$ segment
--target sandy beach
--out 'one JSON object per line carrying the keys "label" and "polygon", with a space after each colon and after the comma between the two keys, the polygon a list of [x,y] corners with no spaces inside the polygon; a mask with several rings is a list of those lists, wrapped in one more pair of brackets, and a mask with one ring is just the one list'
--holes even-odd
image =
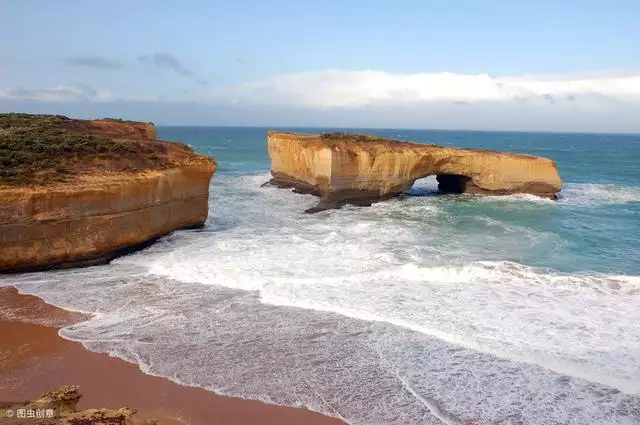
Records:
{"label": "sandy beach", "polygon": [[202,389],[182,386],[163,378],[146,375],[139,370],[138,366],[104,354],[89,352],[80,344],[66,340],[57,335],[60,327],[82,319],[82,315],[65,311],[45,303],[37,297],[19,294],[15,288],[0,288],[0,401],[15,401],[32,399],[45,392],[66,384],[79,385],[83,396],[79,405],[81,409],[102,407],[115,408],[126,406],[138,409],[137,420],[156,419],[163,425],[183,424],[196,425],[296,424],[315,425],[337,425],[344,422],[307,410],[270,405],[261,402],[222,396]]}

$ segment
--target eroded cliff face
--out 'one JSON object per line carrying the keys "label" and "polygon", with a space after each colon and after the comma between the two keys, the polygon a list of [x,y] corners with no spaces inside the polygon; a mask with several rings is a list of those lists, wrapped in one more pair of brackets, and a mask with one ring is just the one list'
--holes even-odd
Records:
{"label": "eroded cliff face", "polygon": [[520,154],[471,149],[461,149],[386,140],[363,136],[342,134],[310,135],[270,132],[268,136],[268,149],[272,162],[272,183],[280,187],[291,187],[300,192],[311,193],[321,197],[318,207],[312,208],[309,212],[338,207],[346,203],[366,205],[392,197],[410,189],[416,180],[431,175],[437,175],[440,191],[447,192],[498,195],[525,193],[554,199],[563,186],[554,161],[546,158]]}
{"label": "eroded cliff face", "polygon": [[[101,161],[99,157],[77,164],[76,173],[64,181],[48,184],[0,184],[0,273],[99,264],[150,242],[175,230],[203,225],[208,214],[209,182],[217,167],[213,159],[198,155],[190,148],[182,144],[142,139],[155,134],[155,128],[149,129],[147,124],[141,124],[138,128],[127,122],[121,134],[138,135],[140,139],[126,141],[133,144],[144,144],[153,157],[152,161],[135,152],[126,157]],[[117,121],[109,121],[110,132],[117,131]],[[86,132],[90,122],[80,122]]]}

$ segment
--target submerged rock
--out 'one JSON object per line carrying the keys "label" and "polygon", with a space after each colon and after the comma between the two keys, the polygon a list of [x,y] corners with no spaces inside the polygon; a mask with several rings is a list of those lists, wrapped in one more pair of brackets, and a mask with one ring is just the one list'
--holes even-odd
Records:
{"label": "submerged rock", "polygon": [[202,226],[208,214],[208,196],[210,180],[216,169],[216,162],[211,158],[199,155],[187,145],[155,140],[156,132],[154,124],[111,120],[84,121],[55,116],[33,116],[22,114],[0,114],[0,242],[0,272],[9,272],[92,265],[107,262],[119,255],[144,246],[152,241],[177,229]]}
{"label": "submerged rock", "polygon": [[403,142],[368,136],[343,133],[334,133],[318,135],[270,132],[268,136],[268,150],[272,162],[271,173],[273,177],[270,183],[283,188],[293,188],[295,192],[312,194],[322,198],[317,206],[306,211],[315,212],[348,204],[367,206],[390,198],[410,189],[416,180],[436,174],[440,191],[451,193],[467,193],[487,195],[503,195],[523,193],[554,199],[563,186],[554,161],[547,158],[530,155],[475,149],[450,148],[440,146]]}

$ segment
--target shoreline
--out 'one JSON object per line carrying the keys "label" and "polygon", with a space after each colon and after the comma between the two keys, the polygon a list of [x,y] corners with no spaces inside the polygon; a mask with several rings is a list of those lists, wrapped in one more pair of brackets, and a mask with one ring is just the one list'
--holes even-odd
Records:
{"label": "shoreline", "polygon": [[0,383],[0,401],[11,401],[33,399],[44,393],[66,384],[79,385],[83,396],[79,404],[79,409],[132,407],[139,412],[133,417],[137,421],[156,419],[159,425],[237,425],[245,424],[284,425],[302,424],[309,425],[346,425],[340,420],[302,408],[278,406],[258,401],[220,395],[200,388],[184,386],[164,378],[144,374],[137,365],[105,354],[88,351],[80,343],[67,340],[58,335],[59,328],[83,320],[84,314],[67,311],[48,304],[36,296],[19,294],[14,287],[0,288]]}

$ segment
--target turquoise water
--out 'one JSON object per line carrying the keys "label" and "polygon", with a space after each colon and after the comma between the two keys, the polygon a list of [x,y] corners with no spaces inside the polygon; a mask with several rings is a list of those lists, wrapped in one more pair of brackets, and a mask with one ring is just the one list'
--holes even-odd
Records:
{"label": "turquoise water", "polygon": [[[548,157],[556,161],[566,186],[560,204],[540,202],[518,202],[495,200],[483,202],[467,197],[448,197],[431,200],[460,221],[457,226],[469,226],[474,229],[487,226],[476,222],[478,218],[493,220],[515,226],[521,226],[556,236],[557,244],[537,245],[522,253],[509,253],[499,247],[487,259],[518,261],[533,265],[551,267],[568,272],[588,270],[601,272],[639,274],[640,270],[640,159],[640,135],[555,134],[549,133],[483,132],[348,129],[352,131],[409,141],[440,144],[446,146],[473,147],[534,154]],[[266,149],[265,136],[267,129],[256,128],[163,127],[160,131],[160,136],[170,140],[185,140],[199,151],[215,157],[220,163],[219,173],[226,175],[252,174],[270,171],[270,162]],[[426,191],[414,190],[412,195],[434,195],[434,186],[429,186]],[[321,129],[285,129],[281,130],[314,133],[333,130]]]}
{"label": "turquoise water", "polygon": [[60,330],[63,337],[82,342],[89,349],[109,353],[140,365],[143,371],[224,394],[313,409],[358,425],[389,424],[640,424],[640,136],[386,130],[359,130],[398,139],[540,154],[556,160],[565,185],[558,203],[525,195],[490,197],[439,195],[434,177],[422,178],[406,195],[366,208],[347,207],[311,215],[301,213],[318,201],[311,196],[259,186],[270,177],[265,128],[161,127],[161,138],[183,141],[216,158],[220,167],[211,184],[209,217],[204,229],[176,232],[149,248],[101,267],[0,277],[0,284],[10,284],[64,308],[92,313],[92,319]]}

